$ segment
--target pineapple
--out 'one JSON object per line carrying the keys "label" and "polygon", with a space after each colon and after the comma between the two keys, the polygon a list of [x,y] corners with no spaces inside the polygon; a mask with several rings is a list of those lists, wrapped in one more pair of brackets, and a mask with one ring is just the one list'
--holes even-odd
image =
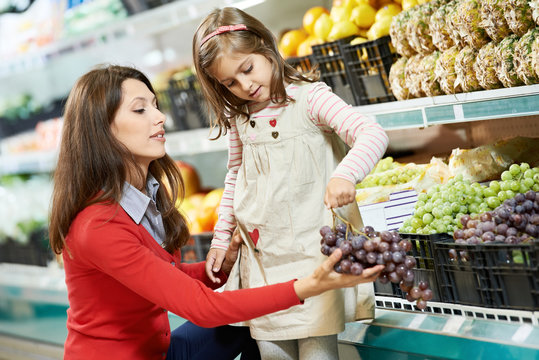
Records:
{"label": "pineapple", "polygon": [[455,44],[452,39],[450,31],[447,24],[447,17],[451,8],[449,4],[444,4],[434,11],[434,12],[431,16],[429,25],[433,43],[435,47],[441,51],[445,51]]}
{"label": "pineapple", "polygon": [[480,26],[481,18],[479,10],[480,8],[480,4],[478,0],[461,0],[457,7],[457,11],[459,19],[458,26],[458,30],[465,43],[477,50],[487,43],[490,39],[485,30]]}
{"label": "pineapple", "polygon": [[393,94],[397,100],[404,100],[409,98],[409,91],[406,85],[405,76],[405,69],[408,58],[406,57],[401,57],[392,64],[389,75],[389,79],[391,90]]}
{"label": "pineapple", "polygon": [[436,80],[435,71],[436,62],[440,56],[440,51],[435,51],[423,57],[421,61],[421,66],[422,72],[420,73],[421,79],[421,87],[423,92],[428,96],[435,96],[444,94],[445,93],[441,90],[439,82]]}
{"label": "pineapple", "polygon": [[536,37],[531,47],[531,56],[530,54],[531,59],[532,67],[534,70],[536,75],[539,76],[539,37]]}
{"label": "pineapple", "polygon": [[518,76],[513,62],[515,46],[519,38],[516,34],[512,34],[501,41],[496,47],[496,72],[497,76],[504,86],[507,87],[522,85],[522,82]]}
{"label": "pineapple", "polygon": [[477,57],[474,63],[473,68],[476,74],[477,79],[481,87],[485,89],[492,89],[499,88],[503,86],[496,74],[496,58],[495,53],[496,45],[493,40],[479,49]]}
{"label": "pineapple", "polygon": [[429,26],[430,17],[434,10],[434,1],[416,6],[410,10],[410,19],[407,24],[407,37],[410,45],[417,53],[425,55],[430,53],[436,49],[432,41]]}
{"label": "pineapple", "polygon": [[390,27],[390,32],[391,42],[396,52],[400,55],[404,57],[409,57],[417,53],[410,45],[407,36],[407,24],[410,18],[410,11],[402,11],[393,17]]}
{"label": "pineapple", "polygon": [[459,15],[457,10],[460,0],[453,0],[447,4],[447,15],[446,22],[448,27],[448,31],[450,34],[454,44],[460,46],[458,47],[462,47],[465,45],[463,40],[460,35],[459,30]]}
{"label": "pineapple", "polygon": [[508,25],[504,15],[505,9],[503,4],[506,0],[482,0],[480,9],[481,21],[479,25],[484,28],[488,35],[495,43],[499,43],[504,38],[512,33],[512,32]]}
{"label": "pineapple", "polygon": [[505,0],[502,2],[504,5],[504,15],[508,25],[514,34],[521,36],[525,34],[529,29],[535,26],[535,24],[532,15],[532,9],[528,3],[528,0]]}
{"label": "pineapple", "polygon": [[405,66],[405,83],[409,91],[410,97],[424,97],[425,93],[422,91],[421,82],[421,74],[422,70],[420,66],[421,66],[421,61],[423,57],[421,54],[416,54],[409,58]]}
{"label": "pineapple", "polygon": [[460,85],[455,85],[456,78],[455,65],[455,61],[456,57],[459,53],[459,46],[452,46],[452,47],[442,52],[436,62],[435,73],[436,79],[440,85],[441,90],[446,94],[453,94],[462,92],[462,89]]}
{"label": "pineapple", "polygon": [[532,56],[535,56],[532,52],[532,45],[539,37],[539,28],[532,28],[518,40],[515,45],[513,62],[515,67],[516,72],[519,78],[524,84],[529,85],[539,82],[539,75],[534,70],[532,64]]}
{"label": "pineapple", "polygon": [[539,0],[529,0],[529,5],[532,10],[532,17],[536,24],[539,25]]}
{"label": "pineapple", "polygon": [[458,54],[455,59],[455,72],[457,76],[455,83],[455,87],[456,86],[460,85],[464,92],[476,91],[482,89],[476,77],[473,67],[474,62],[477,55],[477,50],[476,50],[470,46],[466,46],[460,50]]}

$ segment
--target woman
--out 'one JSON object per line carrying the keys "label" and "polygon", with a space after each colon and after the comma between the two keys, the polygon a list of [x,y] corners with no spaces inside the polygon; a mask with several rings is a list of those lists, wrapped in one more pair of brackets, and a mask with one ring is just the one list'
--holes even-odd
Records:
{"label": "woman", "polygon": [[[55,173],[49,232],[52,249],[63,257],[69,302],[65,359],[164,359],[169,351],[170,333],[167,310],[202,327],[209,328],[246,320],[301,304],[307,298],[335,288],[354,286],[359,283],[374,281],[383,267],[379,266],[364,272],[361,276],[341,275],[331,270],[342,254],[339,249],[308,277],[263,287],[221,292],[212,291],[225,281],[237,256],[238,240],[230,246],[224,266],[218,274],[219,283],[212,282],[205,273],[205,263],[181,264],[180,249],[190,237],[185,220],[175,207],[176,199],[182,195],[182,182],[179,170],[165,151],[165,115],[159,111],[155,92],[146,76],[134,68],[119,66],[102,66],[88,72],[77,81],[67,100],[58,163]],[[194,358],[191,348],[183,355]]]}

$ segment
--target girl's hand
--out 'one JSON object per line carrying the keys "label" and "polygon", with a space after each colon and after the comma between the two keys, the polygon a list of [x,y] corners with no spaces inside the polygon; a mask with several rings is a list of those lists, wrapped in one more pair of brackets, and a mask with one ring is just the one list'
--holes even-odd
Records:
{"label": "girl's hand", "polygon": [[333,208],[337,208],[346,205],[355,201],[356,193],[355,184],[347,180],[340,178],[335,177],[331,178],[326,188],[326,191],[324,199],[325,204],[328,209]]}
{"label": "girl's hand", "polygon": [[[223,263],[226,254],[228,250],[219,249],[215,248],[211,248],[208,252],[206,259],[205,267],[206,273],[208,277],[212,282],[219,283],[222,281],[214,275],[217,273],[221,270],[221,266]],[[236,255],[237,257],[237,250]]]}
{"label": "girl's hand", "polygon": [[385,266],[383,265],[377,265],[373,267],[365,269],[362,274],[358,276],[347,274],[340,274],[334,271],[333,267],[338,262],[342,255],[341,249],[336,249],[312,274],[305,278],[300,279],[294,282],[294,289],[300,300],[304,300],[309,297],[318,295],[326,291],[341,288],[352,287],[361,283],[374,282]]}

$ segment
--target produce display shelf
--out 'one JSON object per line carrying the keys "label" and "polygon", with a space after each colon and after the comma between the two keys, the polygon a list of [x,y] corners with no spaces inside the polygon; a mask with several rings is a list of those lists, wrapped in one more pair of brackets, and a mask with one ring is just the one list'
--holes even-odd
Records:
{"label": "produce display shelf", "polygon": [[260,4],[265,0],[181,0],[168,3],[155,8],[144,11],[93,30],[89,33],[60,40],[28,53],[9,59],[3,60],[0,64],[0,78],[27,71],[42,68],[48,60],[103,43],[117,40],[129,36],[155,35],[191,21],[200,19],[215,8],[226,6],[232,6],[244,9]]}
{"label": "produce display shelf", "polygon": [[393,130],[411,128],[420,128],[435,125],[494,119],[539,115],[539,84],[532,85],[455,94],[421,98],[376,104],[360,106],[360,111],[374,118],[387,130]]}

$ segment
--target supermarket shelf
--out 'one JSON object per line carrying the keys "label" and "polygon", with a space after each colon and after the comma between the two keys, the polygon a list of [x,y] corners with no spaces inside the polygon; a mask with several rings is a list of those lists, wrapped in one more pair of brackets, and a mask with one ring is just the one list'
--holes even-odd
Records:
{"label": "supermarket shelf", "polygon": [[[166,147],[168,154],[174,158],[189,155],[207,153],[218,151],[223,151],[227,149],[227,141],[226,137],[222,137],[216,140],[210,140],[214,135],[209,128],[202,128],[200,129],[188,130],[180,132],[166,133]],[[56,151],[48,151],[44,152],[31,152],[18,154],[0,155],[0,175],[11,174],[38,173],[43,173],[50,172],[55,168],[58,155]]]}
{"label": "supermarket shelf", "polygon": [[[374,118],[388,131],[393,130],[416,128],[421,128],[443,124],[461,123],[474,121],[539,115],[539,85],[534,85],[457,94],[422,98],[368,105],[358,107],[361,112]],[[223,151],[227,149],[226,137],[222,137],[217,140],[209,140],[216,133],[211,133],[209,128],[203,128],[167,134],[167,152],[174,158],[189,155],[208,153],[216,151]],[[29,154],[11,155],[0,155],[0,175],[7,174],[38,172],[47,172],[53,170],[57,156],[56,152],[38,152]]]}
{"label": "supermarket shelf", "polygon": [[539,115],[539,84],[524,86],[480,91],[414,99],[360,106],[362,112],[374,118],[387,130],[394,130],[412,128],[421,128],[434,125],[458,123],[474,121]]}
{"label": "supermarket shelf", "polygon": [[[417,314],[393,310],[377,309],[375,319],[370,322],[357,322],[347,323],[345,331],[339,334],[339,341],[341,345],[348,344],[352,350],[347,352],[347,359],[360,359],[359,352],[361,352],[361,358],[394,359],[506,359],[539,359],[539,326],[528,324],[515,324],[489,321],[457,316]],[[353,356],[354,348],[358,356]]]}
{"label": "supermarket shelf", "polygon": [[30,52],[11,59],[2,61],[0,65],[0,78],[42,67],[51,59],[104,43],[114,41],[129,36],[149,36],[158,34],[194,20],[198,20],[215,8],[227,6],[232,6],[244,9],[260,4],[266,0],[178,0],[135,14],[124,19],[118,20],[109,25],[94,29],[89,33],[56,41],[35,51]]}

